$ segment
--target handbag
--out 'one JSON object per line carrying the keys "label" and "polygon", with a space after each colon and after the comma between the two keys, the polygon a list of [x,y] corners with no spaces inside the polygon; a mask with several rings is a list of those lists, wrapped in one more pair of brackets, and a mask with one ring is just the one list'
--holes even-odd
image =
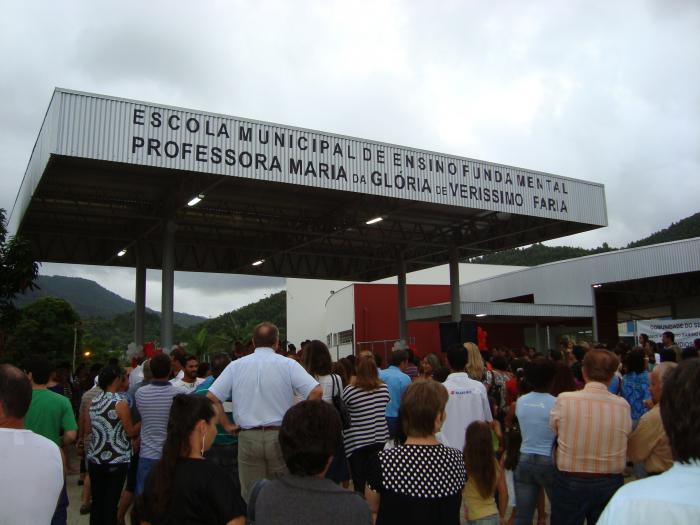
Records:
{"label": "handbag", "polygon": [[341,420],[342,429],[346,430],[351,427],[351,417],[349,411],[345,402],[342,398],[341,393],[340,386],[338,386],[338,391],[336,394],[336,381],[338,380],[337,375],[331,374],[332,388],[332,403],[338,412]]}

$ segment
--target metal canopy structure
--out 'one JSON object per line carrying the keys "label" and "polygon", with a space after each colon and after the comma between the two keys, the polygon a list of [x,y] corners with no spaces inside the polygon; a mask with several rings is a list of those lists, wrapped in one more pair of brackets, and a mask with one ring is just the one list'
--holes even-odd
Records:
{"label": "metal canopy structure", "polygon": [[[136,248],[140,245],[147,268],[161,268],[163,229],[167,219],[176,222],[175,270],[360,281],[370,281],[397,274],[396,259],[402,252],[408,272],[447,263],[449,245],[456,244],[461,259],[565,235],[585,229],[583,225],[534,217],[511,215],[398,199],[249,179],[136,166],[53,155],[28,207],[19,232],[33,242],[37,259],[48,262],[127,266],[136,266]],[[197,206],[189,207],[185,204],[198,193],[206,196]],[[382,215],[384,219],[379,224],[365,225],[366,220]],[[116,257],[121,249],[127,249],[126,256]],[[250,263],[263,259],[264,263],[256,267]]]}
{"label": "metal canopy structure", "polygon": [[[553,322],[575,318],[590,320],[593,316],[593,307],[578,305],[557,305],[522,303],[496,302],[460,302],[460,315],[473,321],[477,319],[481,322],[493,323],[497,322],[516,323],[522,322],[533,323],[540,321]],[[408,312],[408,320],[448,320],[451,314],[450,303],[439,303],[432,305],[410,308]]]}
{"label": "metal canopy structure", "polygon": [[[164,296],[172,286],[172,271],[217,272],[322,279],[368,281],[450,262],[454,267],[465,258],[607,226],[604,187],[598,184],[493,163],[276,124],[61,89],[55,89],[10,217],[9,230],[31,241],[36,259],[49,262],[140,267],[139,287],[144,285],[144,268],[164,268]],[[172,305],[163,303],[164,316]],[[202,201],[189,207],[195,196]],[[375,217],[382,222],[365,224]]]}

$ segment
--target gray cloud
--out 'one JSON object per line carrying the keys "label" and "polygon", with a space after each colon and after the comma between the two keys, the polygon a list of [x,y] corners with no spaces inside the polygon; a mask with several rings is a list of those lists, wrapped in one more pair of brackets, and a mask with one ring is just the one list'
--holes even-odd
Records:
{"label": "gray cloud", "polygon": [[[606,242],[620,246],[696,212],[700,184],[700,3],[693,1],[550,2],[503,2],[487,6],[480,2],[231,2],[73,2],[8,5],[0,22],[0,207],[11,208],[54,85],[279,122],[495,161],[605,183],[610,227],[554,242],[590,246]],[[196,310],[226,297],[224,290],[271,290],[281,286],[281,280],[253,282],[248,277],[178,276],[178,290]],[[111,269],[99,275],[121,288],[120,272]]]}

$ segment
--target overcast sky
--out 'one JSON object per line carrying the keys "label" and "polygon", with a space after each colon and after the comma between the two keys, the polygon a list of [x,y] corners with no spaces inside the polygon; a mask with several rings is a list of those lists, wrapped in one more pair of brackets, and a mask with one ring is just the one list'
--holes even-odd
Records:
{"label": "overcast sky", "polygon": [[[700,210],[700,4],[697,0],[546,2],[377,1],[222,1],[216,2],[132,1],[104,2],[64,0],[60,2],[0,2],[0,207],[11,209],[51,94],[56,86],[300,126],[550,172],[605,184],[610,227],[555,242],[590,247],[606,242],[619,247]],[[257,299],[284,286],[283,279],[177,273],[175,310],[213,316]],[[123,296],[133,300],[133,270],[45,264],[41,273],[89,277]],[[160,310],[159,272],[149,271],[148,306]]]}

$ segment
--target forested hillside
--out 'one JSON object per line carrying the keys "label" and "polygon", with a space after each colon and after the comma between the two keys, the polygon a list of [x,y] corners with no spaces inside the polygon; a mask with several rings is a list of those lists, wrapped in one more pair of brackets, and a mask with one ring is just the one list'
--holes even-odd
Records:
{"label": "forested hillside", "polygon": [[[57,297],[67,300],[82,319],[91,318],[99,318],[107,320],[111,320],[122,314],[127,314],[134,311],[135,303],[120,296],[106,289],[94,281],[76,277],[54,276],[40,275],[35,282],[39,288],[33,291],[17,295],[14,302],[17,307],[22,307],[30,304],[40,297]],[[175,311],[174,320],[176,324],[185,327],[200,323],[206,319],[203,317]],[[149,309],[148,311],[159,318],[159,313]]]}
{"label": "forested hillside", "polygon": [[[558,246],[546,246],[542,244],[534,244],[528,247],[507,250],[471,259],[470,262],[480,264],[510,265],[521,266],[532,266],[615,250],[619,248],[610,247],[606,242],[602,246],[591,249],[586,249],[578,247]],[[672,224],[668,227],[640,240],[630,243],[622,248],[632,248],[696,237],[700,236],[700,212]]]}

